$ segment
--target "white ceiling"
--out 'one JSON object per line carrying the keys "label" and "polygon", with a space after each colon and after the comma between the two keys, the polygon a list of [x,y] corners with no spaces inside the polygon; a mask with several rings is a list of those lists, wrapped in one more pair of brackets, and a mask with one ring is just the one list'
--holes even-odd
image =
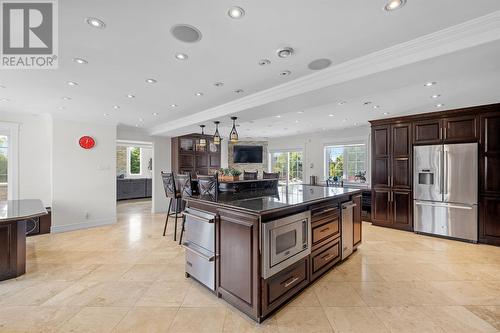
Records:
{"label": "white ceiling", "polygon": [[[428,97],[438,92],[445,109],[475,104],[499,102],[500,98],[494,88],[500,86],[500,43],[493,41],[472,47],[474,40],[441,53],[436,46],[435,57],[414,58],[392,69],[383,69],[334,84],[272,101],[255,98],[248,108],[240,107],[235,113],[229,107],[210,118],[210,109],[250,99],[254,95],[301,78],[314,77],[319,73],[308,69],[307,64],[316,58],[330,58],[333,62],[331,70],[348,62],[500,10],[500,2],[496,0],[441,0],[435,1],[411,0],[401,9],[390,13],[382,10],[386,0],[316,1],[281,0],[265,1],[165,1],[155,0],[87,1],[66,0],[59,2],[59,36],[60,62],[58,70],[6,70],[0,72],[0,98],[8,98],[9,102],[0,102],[0,110],[15,112],[50,113],[55,116],[78,120],[117,123],[123,126],[139,126],[160,135],[175,135],[194,131],[201,122],[208,124],[218,116],[228,127],[230,113],[241,117],[240,135],[255,137],[272,137],[361,124],[370,119],[382,117],[385,111],[391,115],[430,111],[437,102]],[[200,42],[191,44],[178,41],[169,32],[172,25],[183,23],[197,27],[204,34]],[[240,21],[229,18],[225,12],[235,4],[245,9],[246,14]],[[92,28],[83,21],[88,16],[102,19],[108,25],[103,30]],[[296,51],[295,55],[286,59],[277,58],[275,50],[284,46],[292,46]],[[77,56],[86,59],[90,64],[80,66],[71,60]],[[178,52],[189,54],[188,61],[179,61],[173,57]],[[269,66],[258,66],[257,62],[264,57],[272,61]],[[424,88],[423,83],[430,80],[439,82],[435,87]],[[293,73],[284,79],[278,75],[284,69]],[[146,84],[145,78],[157,78],[158,84]],[[78,87],[67,86],[66,81],[77,81]],[[224,87],[214,87],[213,82],[224,81]],[[234,94],[235,89],[243,89],[245,94]],[[363,101],[373,101],[371,106],[362,106]],[[344,106],[336,105],[339,100],[348,101]],[[197,91],[205,93],[201,98],[194,95]],[[137,97],[131,100],[125,96],[130,93]],[[71,101],[63,101],[62,96],[72,97]],[[223,125],[222,131],[227,135],[229,129]],[[373,110],[372,105],[380,105],[381,109]]]}

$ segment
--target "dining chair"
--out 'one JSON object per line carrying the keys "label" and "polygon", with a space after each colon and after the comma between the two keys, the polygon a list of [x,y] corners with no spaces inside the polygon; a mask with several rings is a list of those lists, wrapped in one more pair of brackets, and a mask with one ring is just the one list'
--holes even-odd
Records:
{"label": "dining chair", "polygon": [[[175,178],[173,172],[163,172],[162,170],[161,174],[163,185],[165,191],[166,197],[170,199],[166,217],[164,229],[163,236],[165,236],[169,217],[175,217],[174,241],[176,240],[177,222],[179,212],[180,214],[181,203],[182,205],[181,199],[182,197],[180,193],[177,189]],[[175,212],[171,213],[172,203],[175,199]]]}
{"label": "dining chair", "polygon": [[[192,188],[192,183],[191,174],[190,173],[186,174],[179,174],[175,175],[176,185],[181,196],[181,205],[183,205],[182,198],[189,197],[191,197],[193,193]],[[179,246],[182,242],[182,237],[184,232],[185,226],[185,215],[183,215],[182,218],[182,225],[181,232],[179,240]],[[183,211],[183,209],[180,210]],[[175,237],[174,240],[176,240]]]}
{"label": "dining chair", "polygon": [[279,172],[275,173],[268,173],[264,171],[263,174],[263,179],[279,179],[280,174]]}
{"label": "dining chair", "polygon": [[248,172],[244,170],[243,177],[244,180],[257,180],[258,174],[258,172]]}

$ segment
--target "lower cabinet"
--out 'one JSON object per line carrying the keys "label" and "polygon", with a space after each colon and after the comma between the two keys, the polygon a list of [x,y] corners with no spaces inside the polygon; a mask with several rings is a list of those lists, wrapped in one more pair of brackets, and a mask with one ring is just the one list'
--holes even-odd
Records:
{"label": "lower cabinet", "polygon": [[479,223],[479,241],[487,244],[500,246],[500,197],[482,197],[480,200]]}
{"label": "lower cabinet", "polygon": [[328,242],[324,245],[311,253],[310,271],[311,277],[311,281],[315,280],[341,260],[341,250],[340,237],[336,239]]}
{"label": "lower cabinet", "polygon": [[296,263],[266,280],[262,280],[262,312],[263,316],[267,315],[288,300],[292,296],[309,284],[310,280],[309,269],[309,258],[307,257]]}
{"label": "lower cabinet", "polygon": [[372,192],[372,223],[376,225],[395,228],[409,231],[413,231],[412,206],[412,196],[411,191],[384,189],[374,189]]}

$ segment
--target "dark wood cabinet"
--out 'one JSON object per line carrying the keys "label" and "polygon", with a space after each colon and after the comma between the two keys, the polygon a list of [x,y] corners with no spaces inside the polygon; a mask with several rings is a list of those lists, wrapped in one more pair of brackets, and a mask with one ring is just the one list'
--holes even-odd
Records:
{"label": "dark wood cabinet", "polygon": [[255,272],[260,272],[258,252],[259,242],[259,217],[230,210],[219,210],[220,217],[217,224],[218,236],[216,240],[217,258],[217,292],[225,299],[245,313],[258,317],[259,287],[259,275]]}
{"label": "dark wood cabinet", "polygon": [[479,142],[479,173],[478,177],[479,191],[479,242],[496,245],[500,245],[500,221],[499,216],[500,202],[500,124],[500,104],[492,104],[461,109],[428,113],[372,121],[372,222],[377,225],[394,227],[405,230],[412,230],[412,221],[413,161],[412,150],[414,145],[449,144]]}
{"label": "dark wood cabinet", "polygon": [[[184,136],[172,138],[172,149],[171,153],[172,161],[172,171],[175,173],[190,173],[194,179],[198,173],[203,175],[215,173],[221,166],[221,156],[220,145],[215,145],[210,135],[192,134]],[[207,143],[205,146],[200,145],[200,141],[203,137]]]}
{"label": "dark wood cabinet", "polygon": [[[372,197],[372,223],[379,225],[412,231],[411,199],[412,177],[412,124],[409,122],[400,122],[392,124],[372,126],[372,186],[373,190]],[[403,205],[400,195],[403,193],[408,194],[404,197],[409,201],[409,205]],[[407,218],[403,221],[401,212],[406,209],[407,214]]]}
{"label": "dark wood cabinet", "polygon": [[477,140],[479,136],[479,130],[478,121],[476,115],[468,115],[466,116],[462,116],[447,118],[443,118],[443,139],[445,143],[464,142],[472,142]]}
{"label": "dark wood cabinet", "polygon": [[442,123],[441,119],[433,119],[431,120],[427,120],[415,121],[413,126],[414,138],[414,144],[437,144],[442,142]]}
{"label": "dark wood cabinet", "polygon": [[452,143],[474,142],[478,140],[479,136],[479,126],[477,116],[474,114],[459,116],[454,115],[449,117],[444,117],[442,113],[440,117],[430,119],[415,121],[413,126],[414,136],[414,144],[429,144]]}

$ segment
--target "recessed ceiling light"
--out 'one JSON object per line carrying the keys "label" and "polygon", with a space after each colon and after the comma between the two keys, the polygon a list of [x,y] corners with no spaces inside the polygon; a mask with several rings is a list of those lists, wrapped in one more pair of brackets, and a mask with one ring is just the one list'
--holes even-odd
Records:
{"label": "recessed ceiling light", "polygon": [[363,105],[366,105],[364,106],[369,105],[373,103],[370,101],[366,101],[368,102],[364,102]]}
{"label": "recessed ceiling light", "polygon": [[109,115],[106,113],[104,113],[103,116],[106,117]]}
{"label": "recessed ceiling light", "polygon": [[139,127],[139,125],[137,124],[135,124],[135,127]]}
{"label": "recessed ceiling light", "polygon": [[244,93],[244,90],[242,89],[238,89],[234,91],[235,93],[240,94]]}
{"label": "recessed ceiling light", "polygon": [[77,82],[71,81],[67,81],[67,84],[70,86],[76,86],[79,84]]}
{"label": "recessed ceiling light", "polygon": [[445,105],[440,103],[438,104],[436,104],[435,107],[438,108],[442,107]]}
{"label": "recessed ceiling light", "polygon": [[295,120],[295,123],[299,123],[299,120]]}
{"label": "recessed ceiling light", "polygon": [[355,121],[354,126],[357,126],[359,124],[356,122]]}
{"label": "recessed ceiling light", "polygon": [[429,87],[437,84],[437,82],[428,82],[423,86]]}
{"label": "recessed ceiling light", "polygon": [[72,97],[62,97],[62,99],[67,101],[72,99],[70,98]]}
{"label": "recessed ceiling light", "polygon": [[131,99],[136,97],[134,96],[136,95],[131,94],[127,94],[126,97]]}
{"label": "recessed ceiling light", "polygon": [[63,110],[66,108],[63,106],[58,107],[59,110]]}
{"label": "recessed ceiling light", "polygon": [[404,6],[406,2],[406,0],[390,0],[384,7],[385,10],[388,11],[393,11],[400,8]]}
{"label": "recessed ceiling light", "polygon": [[271,61],[267,59],[263,59],[261,60],[257,63],[261,66],[265,66],[271,64]]}
{"label": "recessed ceiling light", "polygon": [[386,115],[389,115],[389,112],[385,112],[382,114]]}
{"label": "recessed ceiling light", "polygon": [[144,121],[143,118],[139,118],[139,120],[138,118],[139,122],[143,122]]}
{"label": "recessed ceiling light", "polygon": [[175,108],[179,106],[176,104],[173,104],[169,105],[173,108]]}
{"label": "recessed ceiling light", "polygon": [[339,105],[343,105],[347,103],[346,101],[341,101],[337,103]]}
{"label": "recessed ceiling light", "polygon": [[121,108],[120,107],[119,105],[115,105],[114,104],[113,109],[117,110]]}
{"label": "recessed ceiling light", "polygon": [[6,98],[2,98],[1,100],[0,98],[0,102],[7,102],[10,100]]}
{"label": "recessed ceiling light", "polygon": [[277,115],[274,117],[278,118],[281,118],[281,115]]}
{"label": "recessed ceiling light", "polygon": [[196,95],[194,96],[198,96],[199,97],[204,95],[202,92],[198,92],[194,94]]}
{"label": "recessed ceiling light", "polygon": [[296,113],[301,114],[305,113],[303,112],[305,111],[299,111]]}
{"label": "recessed ceiling light", "polygon": [[103,29],[107,26],[106,25],[102,20],[96,18],[90,17],[88,18],[86,18],[85,21],[91,26],[97,28]]}
{"label": "recessed ceiling light", "polygon": [[330,59],[323,58],[321,59],[317,59],[308,64],[308,68],[312,70],[321,70],[326,68],[330,66],[332,62]]}
{"label": "recessed ceiling light", "polygon": [[432,99],[436,99],[442,96],[440,94],[436,94],[431,96]]}
{"label": "recessed ceiling light", "polygon": [[73,58],[73,61],[78,64],[88,64],[88,61],[84,60],[86,59],[78,58]]}
{"label": "recessed ceiling light", "polygon": [[245,14],[245,11],[240,7],[234,6],[230,8],[229,9],[227,13],[229,16],[230,17],[234,19],[238,19],[242,18]]}
{"label": "recessed ceiling light", "polygon": [[377,109],[381,107],[380,105],[375,105],[374,104],[373,109]]}
{"label": "recessed ceiling light", "polygon": [[291,75],[291,71],[287,70],[280,72],[280,76],[285,77]]}
{"label": "recessed ceiling light", "polygon": [[291,56],[294,52],[294,49],[290,47],[283,47],[285,48],[278,49],[276,52],[278,56],[278,57],[282,58],[286,58]]}
{"label": "recessed ceiling light", "polygon": [[327,116],[332,117],[334,116],[334,114],[330,114]]}
{"label": "recessed ceiling light", "polygon": [[201,32],[196,28],[192,26],[185,24],[174,25],[170,30],[171,34],[177,39],[183,42],[189,43],[193,43],[197,42],[201,40],[202,36]]}
{"label": "recessed ceiling light", "polygon": [[152,113],[153,116],[157,116],[160,115],[156,112]]}
{"label": "recessed ceiling light", "polygon": [[175,53],[175,58],[179,60],[186,60],[188,59],[188,55],[183,53],[177,53],[176,55]]}
{"label": "recessed ceiling light", "polygon": [[157,83],[157,80],[152,78],[148,78],[147,80],[146,78],[146,82],[150,84],[154,84]]}
{"label": "recessed ceiling light", "polygon": [[215,81],[214,86],[219,87],[221,87],[225,84],[222,82],[216,82]]}

